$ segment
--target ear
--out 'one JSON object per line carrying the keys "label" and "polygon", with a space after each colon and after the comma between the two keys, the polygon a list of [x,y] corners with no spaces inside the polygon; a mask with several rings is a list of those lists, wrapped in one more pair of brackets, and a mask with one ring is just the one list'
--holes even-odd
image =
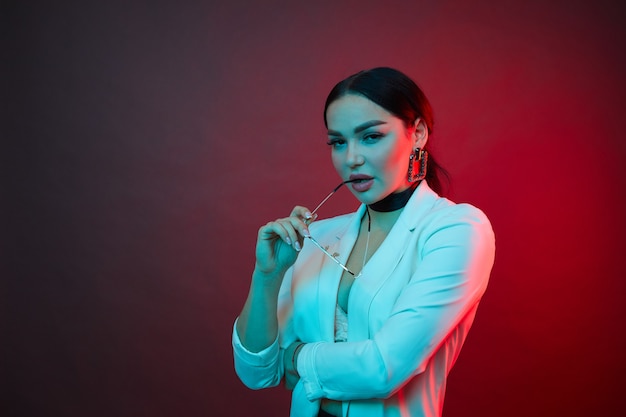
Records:
{"label": "ear", "polygon": [[423,119],[421,118],[417,118],[414,124],[414,132],[413,132],[415,143],[413,148],[419,148],[423,149],[428,141],[428,129]]}

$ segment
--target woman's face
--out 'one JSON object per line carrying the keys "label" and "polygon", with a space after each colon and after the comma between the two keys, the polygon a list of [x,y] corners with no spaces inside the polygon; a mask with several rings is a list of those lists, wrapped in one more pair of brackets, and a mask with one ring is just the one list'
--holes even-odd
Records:
{"label": "woman's face", "polygon": [[349,94],[341,97],[330,104],[327,110],[328,142],[332,149],[332,159],[334,167],[343,180],[357,179],[360,181],[350,183],[351,192],[363,203],[369,204],[377,202],[392,193],[407,189],[410,184],[407,179],[408,164],[410,155],[416,147],[423,148],[429,135],[423,121],[419,119],[414,126],[406,127],[403,121],[372,101],[360,95]]}

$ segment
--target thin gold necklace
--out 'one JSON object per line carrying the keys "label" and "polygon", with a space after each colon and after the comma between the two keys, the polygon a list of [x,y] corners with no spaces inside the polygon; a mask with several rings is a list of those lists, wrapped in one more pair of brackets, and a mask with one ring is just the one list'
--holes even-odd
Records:
{"label": "thin gold necklace", "polygon": [[368,220],[367,233],[366,244],[361,271],[359,273],[355,278],[355,279],[361,276],[362,271],[366,263],[369,247],[370,240],[371,226],[371,217],[369,212],[369,208],[366,207],[366,212]]}

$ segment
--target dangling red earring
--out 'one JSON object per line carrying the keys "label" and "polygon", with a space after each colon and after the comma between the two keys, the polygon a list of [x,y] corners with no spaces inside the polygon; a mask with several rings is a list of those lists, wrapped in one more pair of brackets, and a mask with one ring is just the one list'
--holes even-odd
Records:
{"label": "dangling red earring", "polygon": [[409,163],[407,179],[411,183],[423,180],[426,176],[428,155],[428,151],[418,148],[416,148],[410,156]]}

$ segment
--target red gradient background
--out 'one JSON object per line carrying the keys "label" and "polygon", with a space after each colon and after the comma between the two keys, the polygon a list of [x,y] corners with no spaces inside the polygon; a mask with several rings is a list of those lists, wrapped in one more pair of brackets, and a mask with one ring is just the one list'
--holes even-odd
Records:
{"label": "red gradient background", "polygon": [[[435,151],[452,176],[451,199],[475,203],[489,215],[497,235],[497,253],[491,281],[470,336],[450,378],[444,416],[618,416],[625,408],[622,391],[626,365],[625,308],[626,148],[623,129],[626,106],[626,12],[619,2],[585,1],[386,1],[253,2],[152,2],[149,7],[113,2],[62,4],[3,3],[7,58],[3,59],[5,95],[2,162],[5,181],[1,317],[4,391],[0,414],[8,416],[286,416],[289,394],[281,388],[255,392],[244,388],[233,372],[229,333],[246,295],[257,228],[271,219],[288,214],[294,204],[313,205],[338,183],[325,142],[321,111],[326,94],[335,82],[358,70],[381,65],[397,67],[416,79],[430,98],[435,111]],[[348,192],[339,194],[323,209],[328,216],[357,207]]]}

